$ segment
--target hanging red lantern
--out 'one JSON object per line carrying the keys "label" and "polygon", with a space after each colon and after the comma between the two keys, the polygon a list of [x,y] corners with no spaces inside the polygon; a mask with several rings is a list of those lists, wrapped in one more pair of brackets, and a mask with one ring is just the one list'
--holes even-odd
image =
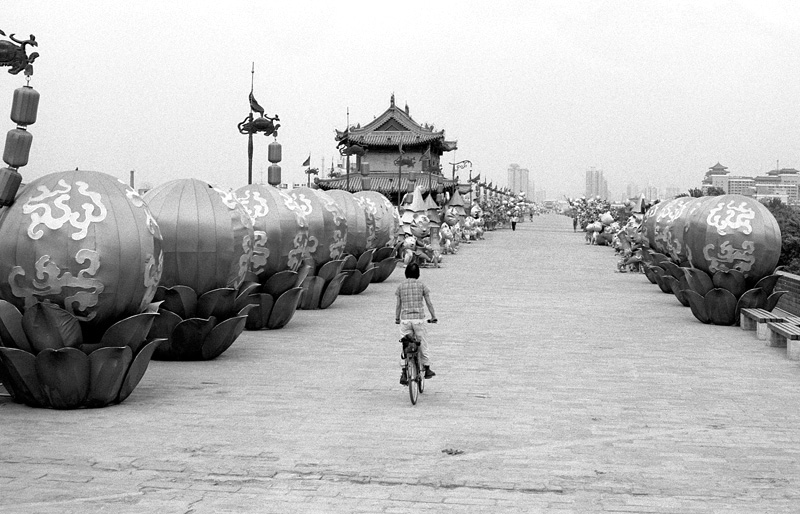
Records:
{"label": "hanging red lantern", "polygon": [[369,163],[365,162],[361,162],[361,186],[363,190],[367,190],[371,189],[371,180],[369,176],[370,171],[369,167]]}
{"label": "hanging red lantern", "polygon": [[271,185],[276,187],[281,184],[281,168],[278,164],[273,164],[268,167],[268,183]]}
{"label": "hanging red lantern", "polygon": [[7,134],[3,158],[4,162],[10,166],[16,168],[24,166],[28,163],[28,159],[32,142],[33,136],[25,130],[20,128],[10,130]]}
{"label": "hanging red lantern", "polygon": [[21,183],[21,175],[14,169],[4,167],[0,169],[0,206],[8,206],[13,203],[17,192]]}
{"label": "hanging red lantern", "polygon": [[24,126],[34,124],[37,118],[38,105],[40,94],[30,86],[24,86],[14,91],[11,115],[11,120],[19,125]]}
{"label": "hanging red lantern", "polygon": [[281,162],[282,158],[282,148],[281,144],[276,141],[272,141],[268,146],[268,161],[274,164]]}
{"label": "hanging red lantern", "polygon": [[408,177],[408,192],[413,192],[415,188],[417,178],[415,174],[413,172],[409,172]]}

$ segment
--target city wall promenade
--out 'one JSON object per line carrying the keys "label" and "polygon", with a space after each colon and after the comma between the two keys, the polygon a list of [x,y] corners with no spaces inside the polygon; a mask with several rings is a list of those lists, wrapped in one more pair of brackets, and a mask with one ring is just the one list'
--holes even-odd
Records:
{"label": "city wall promenade", "polygon": [[437,373],[415,407],[410,405],[407,389],[399,386],[399,338],[394,320],[394,292],[403,270],[358,296],[340,296],[328,310],[299,311],[284,330],[245,333],[224,355],[211,362],[153,362],[139,386],[122,405],[97,410],[57,411],[27,408],[0,397],[0,513],[163,513],[456,512],[795,513],[800,511],[800,364],[785,358],[785,349],[771,348],[740,328],[703,325],[671,295],[664,295],[641,274],[618,274],[612,249],[585,245],[582,233],[573,233],[571,219],[548,214],[509,229],[486,233],[486,240],[465,245],[439,269],[422,269],[422,279],[429,285],[440,323],[428,326],[432,342],[432,367]]}

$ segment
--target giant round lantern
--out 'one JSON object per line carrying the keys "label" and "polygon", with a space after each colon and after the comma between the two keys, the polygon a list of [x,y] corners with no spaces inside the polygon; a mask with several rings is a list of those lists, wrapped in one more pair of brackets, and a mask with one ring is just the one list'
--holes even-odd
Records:
{"label": "giant round lantern", "polygon": [[309,240],[307,249],[316,266],[319,267],[332,260],[340,260],[344,255],[348,234],[348,224],[344,213],[330,195],[319,190],[315,190],[305,187],[290,190],[289,194],[293,197],[300,209],[304,213],[309,224]]}
{"label": "giant round lantern", "polygon": [[276,273],[287,270],[297,271],[302,263],[308,242],[308,223],[303,212],[292,196],[276,187],[258,184],[240,187],[235,193],[237,199],[244,207],[252,218],[254,227],[254,249],[250,269],[262,283],[269,277]]}
{"label": "giant round lantern", "polygon": [[643,217],[642,228],[642,235],[647,241],[650,248],[657,251],[656,234],[656,219],[661,208],[665,205],[662,201],[651,206],[645,213]]}
{"label": "giant round lantern", "polygon": [[134,190],[116,178],[104,173],[74,170],[47,175],[28,184],[2,216],[0,229],[0,296],[18,308],[23,309],[39,301],[47,301],[59,305],[90,326],[105,327],[121,318],[142,312],[153,298],[162,272],[162,239],[159,227],[144,201]]}
{"label": "giant round lantern", "polygon": [[197,179],[179,179],[164,184],[148,192],[145,197],[161,227],[164,240],[164,272],[155,299],[162,302],[159,313],[150,332],[150,336],[167,339],[156,351],[154,358],[168,360],[212,360],[230,347],[244,328],[248,313],[253,307],[248,300],[250,289],[243,285],[253,253],[253,227],[251,218],[232,192],[219,189]]}
{"label": "giant round lantern", "polygon": [[154,352],[163,341],[147,337],[156,315],[147,311],[156,292],[162,269],[162,238],[158,226],[144,201],[134,190],[115,178],[102,173],[75,170],[48,175],[30,183],[0,218],[0,323],[0,378],[14,400],[31,406],[64,409],[83,407],[101,407],[126,400],[143,376]]}
{"label": "giant round lantern", "polygon": [[161,283],[166,287],[179,285],[190,287],[199,295],[214,289],[227,287],[238,288],[245,278],[253,250],[253,228],[251,219],[244,208],[236,199],[233,193],[212,186],[198,179],[178,179],[163,184],[146,193],[145,198],[161,229],[164,240],[164,269]]}
{"label": "giant round lantern", "polygon": [[718,271],[737,270],[743,274],[749,283],[753,284],[760,279],[773,273],[779,259],[781,250],[781,232],[775,218],[763,204],[752,198],[739,195],[724,195],[703,199],[688,221],[685,238],[689,260],[691,265],[711,275]]}
{"label": "giant round lantern", "polygon": [[354,194],[357,200],[362,201],[366,207],[367,213],[373,213],[375,238],[373,244],[375,248],[380,248],[389,244],[394,240],[399,229],[399,216],[396,209],[385,195],[375,191],[359,191]]}
{"label": "giant round lantern", "polygon": [[655,250],[671,257],[676,263],[685,262],[687,258],[684,240],[684,233],[689,207],[700,199],[689,197],[680,197],[662,203],[654,216],[653,231]]}
{"label": "giant round lantern", "polygon": [[354,194],[343,190],[331,190],[326,192],[337,204],[344,213],[347,219],[348,234],[347,241],[345,248],[345,253],[358,257],[369,248],[374,245],[375,235],[375,219],[374,214],[368,217],[364,201],[359,202]]}

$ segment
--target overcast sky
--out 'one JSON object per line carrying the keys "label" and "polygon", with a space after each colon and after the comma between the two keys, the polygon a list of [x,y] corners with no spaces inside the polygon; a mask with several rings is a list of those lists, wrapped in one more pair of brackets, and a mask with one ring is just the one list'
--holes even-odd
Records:
{"label": "overcast sky", "polygon": [[[763,1],[475,1],[333,2],[279,1],[26,1],[4,2],[0,29],[7,33],[35,34],[40,55],[31,84],[42,94],[29,166],[20,169],[25,180],[76,167],[106,172],[125,180],[136,169],[137,183],[159,184],[175,178],[194,177],[235,189],[247,183],[247,139],[235,126],[249,113],[251,63],[255,62],[255,97],[269,114],[280,114],[284,182],[306,182],[301,164],[310,153],[315,167],[336,157],[334,129],[345,129],[349,107],[351,123],[366,124],[387,109],[392,92],[419,123],[432,123],[458,144],[457,152],[444,155],[443,162],[470,159],[474,173],[505,186],[510,162],[529,169],[537,187],[552,197],[583,194],[585,169],[603,169],[612,192],[623,193],[627,184],[696,187],[707,169],[719,161],[734,174],[755,175],[779,166],[800,168],[800,12],[799,3]],[[0,68],[0,112],[9,112],[13,89],[24,84],[24,77],[9,74]],[[268,139],[260,134],[255,140],[254,180],[266,177]]]}

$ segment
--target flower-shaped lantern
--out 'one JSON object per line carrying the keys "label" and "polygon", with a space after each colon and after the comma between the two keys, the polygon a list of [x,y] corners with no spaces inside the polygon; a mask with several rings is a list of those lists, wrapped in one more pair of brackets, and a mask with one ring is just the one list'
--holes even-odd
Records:
{"label": "flower-shaped lantern", "polygon": [[[664,220],[672,218],[673,222],[660,225],[657,219],[648,234],[651,244],[655,241],[676,260],[685,257],[689,266],[678,266],[667,254],[650,251],[645,254],[645,272],[650,280],[658,284],[662,291],[673,293],[683,305],[689,306],[697,319],[704,323],[730,325],[738,323],[740,309],[756,307],[771,310],[784,292],[774,291],[779,276],[774,274],[781,248],[781,234],[776,220],[763,204],[751,198],[738,195],[724,195],[687,201],[679,216],[669,215],[677,208],[670,202],[654,212]],[[683,238],[675,237],[677,232],[674,225],[683,226]]]}
{"label": "flower-shaped lantern", "polygon": [[131,188],[114,177],[102,173],[76,170],[47,175],[30,183],[0,218],[0,298],[0,378],[15,400],[32,406],[57,408],[98,407],[121,402],[130,394],[144,374],[154,351],[161,342],[147,336],[155,314],[146,313],[156,292],[162,270],[162,238],[158,225],[141,197]]}
{"label": "flower-shaped lantern", "polygon": [[302,187],[293,189],[289,193],[305,215],[309,225],[309,239],[306,255],[306,261],[313,268],[302,284],[304,291],[300,305],[301,309],[328,308],[338,296],[342,283],[347,275],[341,271],[343,266],[348,234],[348,224],[344,213],[329,194],[319,190]]}
{"label": "flower-shaped lantern", "polygon": [[308,223],[303,212],[290,194],[271,186],[253,184],[236,190],[236,197],[251,217],[254,227],[254,250],[247,282],[260,284],[249,292],[248,303],[255,306],[248,314],[246,328],[252,330],[266,328],[274,329],[281,328],[289,322],[298,306],[302,292],[301,284],[310,270],[302,263],[308,244]]}
{"label": "flower-shaped lantern", "polygon": [[395,242],[400,224],[397,210],[386,196],[374,191],[360,191],[354,194],[356,200],[363,205],[368,217],[372,217],[375,221],[371,224],[374,226],[375,239],[373,243],[375,250],[372,260],[376,267],[372,277],[372,282],[383,282],[393,273],[399,260],[396,256]]}
{"label": "flower-shaped lantern", "polygon": [[373,256],[375,252],[375,221],[374,210],[370,213],[363,198],[357,197],[353,194],[342,190],[334,190],[326,192],[336,202],[347,218],[348,234],[344,262],[342,269],[347,275],[341,286],[340,294],[351,295],[365,291],[372,279],[376,267],[373,263]]}
{"label": "flower-shaped lantern", "polygon": [[179,179],[168,182],[150,191],[144,196],[161,228],[164,239],[164,267],[162,282],[155,300],[164,302],[158,312],[162,315],[154,322],[150,335],[169,339],[156,351],[155,358],[167,360],[206,360],[216,358],[232,344],[244,328],[248,312],[252,307],[246,300],[253,288],[242,289],[253,253],[254,232],[250,216],[231,191],[222,190],[197,179]]}

